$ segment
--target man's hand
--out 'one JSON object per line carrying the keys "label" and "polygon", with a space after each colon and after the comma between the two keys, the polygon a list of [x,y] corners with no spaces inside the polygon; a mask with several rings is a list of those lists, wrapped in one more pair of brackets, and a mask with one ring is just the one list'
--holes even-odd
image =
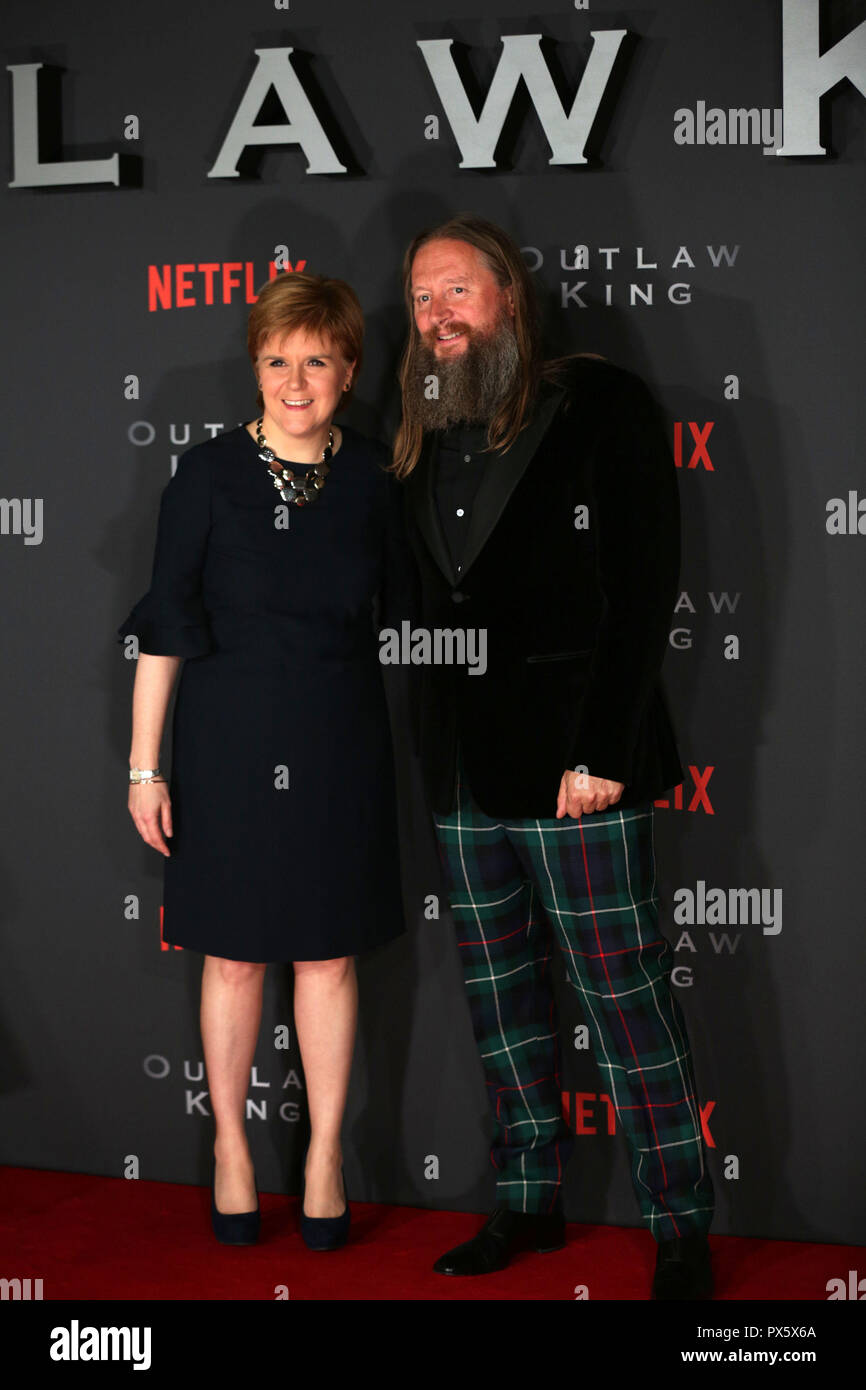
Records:
{"label": "man's hand", "polygon": [[615,804],[620,798],[624,789],[624,784],[618,782],[592,776],[580,771],[565,771],[561,779],[557,801],[556,819],[567,815],[573,818],[579,818],[584,812],[602,811]]}

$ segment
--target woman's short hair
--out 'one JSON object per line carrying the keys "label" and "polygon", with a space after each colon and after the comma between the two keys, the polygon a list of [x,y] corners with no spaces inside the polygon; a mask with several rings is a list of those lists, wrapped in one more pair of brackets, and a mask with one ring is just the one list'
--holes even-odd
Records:
{"label": "woman's short hair", "polygon": [[[247,347],[253,369],[257,374],[257,359],[264,343],[274,334],[284,336],[298,330],[327,335],[344,358],[355,363],[350,388],[342,394],[337,410],[351,399],[363,357],[364,319],[360,301],[351,286],[341,279],[299,272],[282,272],[259,288],[257,299],[248,316]],[[260,390],[257,397],[258,408],[264,407]]]}

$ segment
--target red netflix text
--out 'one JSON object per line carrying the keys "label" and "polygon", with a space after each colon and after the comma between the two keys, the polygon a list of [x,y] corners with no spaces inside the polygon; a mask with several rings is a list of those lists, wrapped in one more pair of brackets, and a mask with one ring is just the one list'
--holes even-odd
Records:
{"label": "red netflix text", "polygon": [[159,911],[160,933],[160,951],[176,950],[178,951],[184,949],[176,945],[172,946],[164,940],[164,908],[161,904]]}
{"label": "red netflix text", "polygon": [[[254,261],[240,262],[179,263],[148,266],[148,311],[231,304],[239,300],[251,304],[256,301],[255,284],[261,277],[255,273]],[[289,262],[284,273],[301,272],[307,264],[304,259],[293,264]],[[268,265],[268,279],[273,280],[282,271],[271,260]]]}
{"label": "red netflix text", "polygon": [[[696,422],[690,421],[686,422],[691,436],[691,441],[694,445],[686,466],[689,469],[695,469],[700,462],[707,471],[715,471],[706,445],[715,422],[705,422],[702,427]],[[674,459],[677,467],[683,467],[683,422],[677,421],[674,425]]]}
{"label": "red netflix text", "polygon": [[[592,1135],[603,1133],[613,1136],[616,1132],[616,1116],[612,1101],[606,1093],[601,1094],[563,1091],[561,1097],[563,1115],[567,1123],[576,1135]],[[716,1104],[714,1100],[700,1106],[701,1125],[704,1142],[711,1148],[716,1147],[709,1125],[709,1120]]]}
{"label": "red netflix text", "polygon": [[691,777],[694,790],[689,789],[690,800],[686,806],[684,791],[685,783],[678,784],[674,789],[672,798],[657,799],[653,802],[656,807],[691,811],[702,810],[711,816],[715,813],[707,792],[707,786],[714,769],[713,765],[705,767],[702,773],[695,765],[689,765],[688,770]]}

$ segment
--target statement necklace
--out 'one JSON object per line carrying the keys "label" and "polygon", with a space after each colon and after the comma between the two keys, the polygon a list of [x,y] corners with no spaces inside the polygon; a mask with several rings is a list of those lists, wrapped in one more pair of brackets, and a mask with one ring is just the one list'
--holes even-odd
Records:
{"label": "statement necklace", "polygon": [[333,430],[329,430],[328,442],[323,450],[321,460],[314,464],[310,472],[297,476],[289,468],[281,467],[278,473],[270,465],[274,462],[280,462],[262,432],[263,416],[256,423],[256,441],[259,447],[259,456],[268,466],[268,471],[283,500],[291,505],[302,507],[316,499],[323,488],[330,470],[328,460],[332,457],[334,440]]}

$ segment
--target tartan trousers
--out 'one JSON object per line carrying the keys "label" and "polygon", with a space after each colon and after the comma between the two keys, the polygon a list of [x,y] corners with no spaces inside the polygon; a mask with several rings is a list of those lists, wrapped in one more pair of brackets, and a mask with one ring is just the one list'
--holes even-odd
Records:
{"label": "tartan trousers", "polygon": [[493,820],[474,803],[459,760],[457,808],[452,814],[435,813],[434,821],[458,943],[467,997],[495,1125],[491,1159],[497,1173],[497,1205],[528,1212],[548,1212],[557,1204],[564,1168],[576,1142],[562,1112],[559,1035],[550,973],[554,942],[561,950],[570,984],[578,991],[594,1050],[630,1152],[632,1180],[641,1215],[656,1240],[708,1232],[715,1198],[706,1164],[696,1086],[684,1017],[668,983],[674,954],[658,926],[652,802],[569,818]]}

